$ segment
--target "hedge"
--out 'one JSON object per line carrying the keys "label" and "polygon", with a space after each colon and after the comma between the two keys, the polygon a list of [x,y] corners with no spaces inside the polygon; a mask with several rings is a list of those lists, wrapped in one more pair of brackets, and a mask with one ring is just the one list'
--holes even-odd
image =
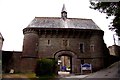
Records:
{"label": "hedge", "polygon": [[43,58],[45,59],[38,59],[37,62],[35,70],[36,76],[46,75],[50,75],[55,74],[56,68],[57,70],[56,65],[56,61],[53,59],[49,59]]}

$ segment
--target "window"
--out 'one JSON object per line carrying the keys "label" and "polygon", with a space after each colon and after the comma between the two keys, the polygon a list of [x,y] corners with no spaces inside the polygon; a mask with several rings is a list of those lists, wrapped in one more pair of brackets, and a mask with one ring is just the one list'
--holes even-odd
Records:
{"label": "window", "polygon": [[47,40],[47,45],[50,46],[51,45],[51,41],[49,40]]}
{"label": "window", "polygon": [[50,40],[48,40],[48,46],[50,44]]}
{"label": "window", "polygon": [[94,45],[92,45],[94,44],[90,45],[90,51],[93,52],[94,52]]}
{"label": "window", "polygon": [[84,44],[82,43],[80,43],[80,53],[83,53],[84,51]]}
{"label": "window", "polygon": [[36,43],[36,46],[35,51],[38,51],[38,43]]}

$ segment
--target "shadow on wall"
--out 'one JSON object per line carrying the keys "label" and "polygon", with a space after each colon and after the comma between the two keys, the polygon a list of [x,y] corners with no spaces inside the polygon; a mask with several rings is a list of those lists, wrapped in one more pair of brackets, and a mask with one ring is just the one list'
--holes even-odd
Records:
{"label": "shadow on wall", "polygon": [[9,51],[2,51],[2,69],[4,73],[9,73],[11,68],[12,68],[13,61],[13,57],[11,56],[13,56],[13,52]]}
{"label": "shadow on wall", "polygon": [[116,56],[110,55],[109,60],[109,64],[113,64],[115,62],[120,61],[120,56]]}

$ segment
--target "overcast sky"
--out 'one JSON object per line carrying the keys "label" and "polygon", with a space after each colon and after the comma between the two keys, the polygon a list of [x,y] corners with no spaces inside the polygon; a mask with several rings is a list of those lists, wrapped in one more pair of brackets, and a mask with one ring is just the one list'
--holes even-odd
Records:
{"label": "overcast sky", "polygon": [[61,10],[64,3],[65,5],[68,13],[68,17],[71,18],[82,18],[91,19],[105,32],[104,35],[104,40],[107,45],[108,46],[113,45],[113,35],[114,33],[109,30],[108,27],[108,26],[111,21],[111,19],[106,19],[106,14],[101,13],[95,10],[90,9],[89,7],[90,5],[89,0],[0,0],[0,31],[2,34],[5,40],[4,39],[3,48],[1,49],[8,51],[22,51],[23,39],[24,38],[22,30],[33,20],[35,16],[40,17],[61,17]]}

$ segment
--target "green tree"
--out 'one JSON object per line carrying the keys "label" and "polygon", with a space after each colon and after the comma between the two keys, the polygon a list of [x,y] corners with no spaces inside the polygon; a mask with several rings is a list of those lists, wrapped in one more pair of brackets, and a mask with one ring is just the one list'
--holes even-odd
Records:
{"label": "green tree", "polygon": [[90,8],[96,10],[97,10],[102,13],[106,13],[107,15],[106,19],[107,18],[111,17],[109,16],[114,16],[114,18],[112,22],[111,21],[111,25],[109,25],[109,29],[111,30],[115,30],[115,31],[119,37],[120,35],[120,1],[118,2],[107,2],[93,1],[91,0],[90,3],[91,4]]}

